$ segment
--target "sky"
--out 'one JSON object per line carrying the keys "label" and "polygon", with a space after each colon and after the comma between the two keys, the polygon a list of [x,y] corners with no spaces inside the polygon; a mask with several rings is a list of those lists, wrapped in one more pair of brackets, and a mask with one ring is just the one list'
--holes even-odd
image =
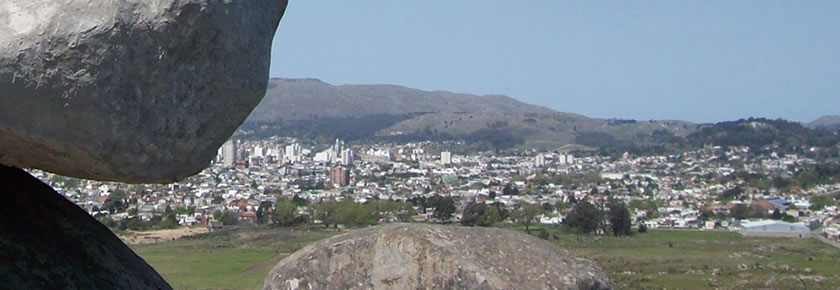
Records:
{"label": "sky", "polygon": [[648,120],[674,119],[705,123],[752,117],[778,118],[806,122],[828,114],[840,114],[840,1],[502,1],[492,0],[470,1],[433,0],[413,1],[377,0],[352,1],[336,0],[291,0],[275,36],[271,62],[271,77],[316,78],[331,84],[392,84],[427,90],[441,90],[482,95],[501,94],[559,111],[583,114],[591,117]]}

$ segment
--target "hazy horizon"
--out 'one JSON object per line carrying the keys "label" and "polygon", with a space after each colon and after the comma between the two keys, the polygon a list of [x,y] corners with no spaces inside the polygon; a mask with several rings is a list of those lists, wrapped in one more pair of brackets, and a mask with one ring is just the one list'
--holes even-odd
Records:
{"label": "hazy horizon", "polygon": [[515,6],[502,1],[468,2],[426,1],[422,2],[392,2],[378,0],[359,3],[332,1],[291,1],[276,35],[272,56],[271,77],[316,78],[331,84],[390,84],[430,91],[440,90],[481,95],[506,95],[527,103],[592,117],[646,120],[672,119],[706,123],[753,117],[780,118],[808,123],[822,115],[838,115],[840,84],[834,80],[840,70],[840,22],[834,19],[840,14],[840,3],[825,1],[803,3],[774,1],[701,4],[665,2],[626,3],[622,2],[538,2]]}

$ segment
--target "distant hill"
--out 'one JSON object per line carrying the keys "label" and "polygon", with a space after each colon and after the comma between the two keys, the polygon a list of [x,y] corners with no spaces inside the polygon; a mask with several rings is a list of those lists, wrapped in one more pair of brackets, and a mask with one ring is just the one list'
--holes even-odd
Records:
{"label": "distant hill", "polygon": [[686,136],[695,130],[696,124],[679,121],[647,121],[595,119],[576,114],[559,112],[544,107],[524,103],[506,96],[497,95],[481,96],[440,91],[426,91],[391,85],[331,85],[315,79],[271,79],[265,97],[241,128],[258,136],[283,135],[321,139],[341,138],[349,140],[379,139],[410,140],[438,139],[461,140],[482,145],[483,149],[504,148],[520,145],[535,147],[557,148],[569,144],[579,144],[593,147],[616,146],[620,147],[659,144],[670,138]]}
{"label": "distant hill", "polygon": [[[557,113],[544,107],[522,103],[510,97],[498,95],[480,96],[442,91],[426,91],[391,85],[331,85],[316,79],[271,79],[264,99],[251,115],[248,121],[306,120],[316,118],[358,117],[372,115],[399,115],[434,112],[446,112],[450,113],[465,112],[547,113]],[[571,116],[582,117],[574,114],[565,114]]]}
{"label": "distant hill", "polygon": [[831,132],[806,128],[799,123],[780,119],[776,120],[761,118],[750,118],[733,121],[729,121],[708,125],[701,125],[698,130],[688,135],[684,140],[692,145],[699,146],[706,144],[711,144],[723,146],[748,146],[756,149],[766,145],[776,144],[779,151],[789,151],[802,146],[830,147],[835,146],[840,142],[840,137]]}
{"label": "distant hill", "polygon": [[265,97],[252,113],[241,129],[256,137],[279,135],[302,137],[328,142],[337,137],[350,141],[370,141],[462,140],[480,150],[501,149],[518,146],[533,148],[557,149],[570,144],[599,149],[607,153],[628,152],[642,154],[656,152],[672,152],[711,144],[725,146],[749,146],[753,148],[774,144],[782,151],[804,146],[836,146],[840,138],[831,129],[840,125],[840,116],[826,116],[804,126],[796,122],[755,118],[701,125],[680,121],[645,121],[591,118],[577,114],[558,112],[544,107],[524,103],[510,97],[498,95],[481,96],[440,91],[426,91],[391,85],[331,85],[315,79],[271,79]]}
{"label": "distant hill", "polygon": [[814,129],[840,130],[840,115],[827,115],[819,118],[805,125],[806,127]]}

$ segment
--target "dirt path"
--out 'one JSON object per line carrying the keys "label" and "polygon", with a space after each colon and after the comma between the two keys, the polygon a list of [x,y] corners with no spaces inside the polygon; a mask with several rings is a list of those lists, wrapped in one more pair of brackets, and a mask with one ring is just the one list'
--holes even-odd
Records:
{"label": "dirt path", "polygon": [[204,227],[196,227],[192,228],[186,227],[176,229],[140,232],[129,231],[127,235],[119,236],[125,243],[130,245],[154,243],[164,241],[174,240],[186,236],[194,235],[208,232],[208,229]]}
{"label": "dirt path", "polygon": [[814,237],[823,242],[827,244],[836,248],[840,249],[840,242],[831,240],[824,237],[818,234],[815,234]]}

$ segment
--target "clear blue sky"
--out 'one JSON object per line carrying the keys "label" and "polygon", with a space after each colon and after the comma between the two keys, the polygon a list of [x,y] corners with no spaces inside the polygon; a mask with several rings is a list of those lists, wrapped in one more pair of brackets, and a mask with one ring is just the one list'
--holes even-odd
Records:
{"label": "clear blue sky", "polygon": [[317,78],[333,84],[393,84],[428,90],[442,90],[478,94],[502,94],[557,110],[604,118],[657,119],[677,119],[698,122],[713,122],[753,116],[808,121],[825,114],[840,114],[840,1],[505,1],[488,0],[476,1],[429,0],[417,1],[371,0],[359,1],[291,0],[275,37],[271,70],[272,77],[298,78],[305,77]]}

